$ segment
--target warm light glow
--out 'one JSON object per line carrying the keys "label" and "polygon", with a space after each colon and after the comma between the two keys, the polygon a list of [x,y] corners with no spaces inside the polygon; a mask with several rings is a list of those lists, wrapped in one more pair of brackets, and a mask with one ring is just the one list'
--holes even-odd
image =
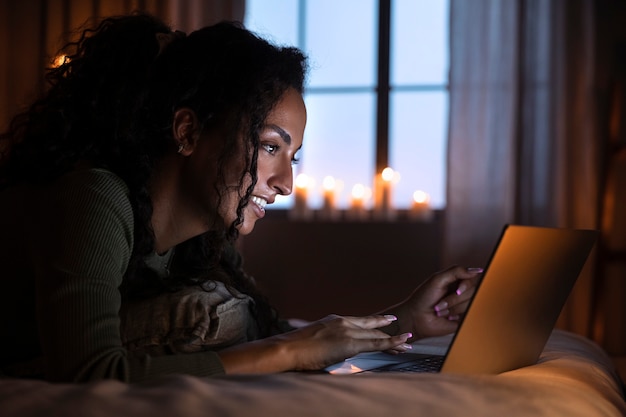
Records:
{"label": "warm light glow", "polygon": [[355,184],[352,189],[352,194],[353,198],[358,199],[364,199],[366,194],[366,187],[362,184]]}
{"label": "warm light glow", "polygon": [[312,218],[312,213],[308,206],[308,200],[310,188],[314,182],[312,178],[302,173],[295,178],[295,199],[293,208],[290,213],[291,217],[298,220],[308,220]]}
{"label": "warm light glow", "polygon": [[336,182],[334,177],[330,176],[326,176],[323,180],[323,188],[328,191],[329,191],[333,190],[336,186]]}
{"label": "warm light glow", "polygon": [[430,199],[430,196],[425,192],[421,190],[418,190],[413,193],[413,199],[416,203],[423,204],[428,203]]}
{"label": "warm light glow", "polygon": [[410,211],[409,218],[419,221],[432,221],[434,214],[430,206],[430,195],[422,190],[416,190],[413,194],[413,202]]}
{"label": "warm light glow", "polygon": [[367,199],[371,198],[372,190],[360,183],[356,183],[352,188],[351,198],[350,205],[350,209],[346,214],[348,219],[357,220],[361,221],[367,219],[369,215],[366,208]]}
{"label": "warm light glow", "polygon": [[309,186],[312,182],[312,180],[308,175],[301,173],[296,178],[296,179],[295,183],[297,188],[301,189],[305,189],[309,187]]}
{"label": "warm light glow", "polygon": [[389,182],[393,180],[395,175],[394,171],[392,168],[388,167],[384,168],[381,175],[384,181]]}
{"label": "warm light glow", "polygon": [[53,59],[53,60],[52,64],[54,68],[57,68],[69,61],[69,57],[66,55],[62,54],[57,56]]}

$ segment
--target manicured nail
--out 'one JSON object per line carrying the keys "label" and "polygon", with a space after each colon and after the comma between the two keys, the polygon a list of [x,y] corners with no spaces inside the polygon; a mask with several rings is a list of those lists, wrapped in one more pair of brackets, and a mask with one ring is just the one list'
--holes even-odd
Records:
{"label": "manicured nail", "polygon": [[400,345],[403,349],[407,349],[408,350],[412,349],[412,345],[404,343]]}
{"label": "manicured nail", "polygon": [[409,332],[402,334],[403,337],[407,337],[405,338],[408,339],[412,337],[413,336],[411,332]]}
{"label": "manicured nail", "polygon": [[438,304],[434,306],[434,310],[438,313],[443,310],[444,310],[448,307],[448,303],[445,301],[443,301]]}
{"label": "manicured nail", "polygon": [[484,272],[484,269],[482,268],[467,268],[467,271],[471,273],[480,273]]}
{"label": "manicured nail", "polygon": [[450,315],[449,317],[448,315],[448,320],[452,321],[456,321],[460,319],[460,316],[458,315]]}
{"label": "manicured nail", "polygon": [[467,289],[467,285],[465,283],[461,283],[458,287],[455,294],[460,295]]}
{"label": "manicured nail", "polygon": [[384,315],[384,318],[391,322],[397,320],[397,317],[394,315]]}

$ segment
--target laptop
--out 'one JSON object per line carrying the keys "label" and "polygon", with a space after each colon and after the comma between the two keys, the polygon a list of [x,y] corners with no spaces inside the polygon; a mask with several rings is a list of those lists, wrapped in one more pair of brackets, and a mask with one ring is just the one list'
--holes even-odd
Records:
{"label": "laptop", "polygon": [[391,355],[382,352],[361,354],[326,369],[330,374],[399,371],[460,373],[465,374],[497,374],[536,363],[552,331],[567,298],[597,239],[599,233],[595,230],[580,230],[511,225],[505,225],[464,317],[447,350],[438,354],[421,354],[407,353]]}

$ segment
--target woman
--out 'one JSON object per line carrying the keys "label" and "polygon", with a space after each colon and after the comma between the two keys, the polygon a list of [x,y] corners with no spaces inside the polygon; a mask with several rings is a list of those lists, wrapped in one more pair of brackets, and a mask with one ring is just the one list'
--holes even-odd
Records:
{"label": "woman", "polygon": [[[277,316],[243,271],[233,244],[239,234],[249,234],[277,195],[288,195],[292,188],[292,165],[302,144],[306,113],[302,97],[307,59],[296,49],[275,47],[234,24],[224,23],[185,35],[174,31],[152,16],[136,15],[105,19],[96,29],[85,31],[60,67],[49,70],[50,90],[24,113],[16,117],[0,142],[0,248],[4,286],[0,304],[2,331],[9,342],[2,345],[0,366],[6,375],[43,378],[53,381],[84,381],[107,378],[138,382],[173,372],[197,375],[272,372],[319,369],[362,351],[383,350],[398,353],[409,349],[408,340],[455,331],[479,272],[456,267],[435,275],[403,302],[383,313],[366,317],[331,316],[300,328],[288,328]],[[200,337],[205,345],[155,351],[135,337],[138,328],[147,329],[147,338],[161,331],[142,310],[174,298],[178,302],[226,293],[217,306],[236,305],[229,324],[236,336],[219,338],[210,331]]]}

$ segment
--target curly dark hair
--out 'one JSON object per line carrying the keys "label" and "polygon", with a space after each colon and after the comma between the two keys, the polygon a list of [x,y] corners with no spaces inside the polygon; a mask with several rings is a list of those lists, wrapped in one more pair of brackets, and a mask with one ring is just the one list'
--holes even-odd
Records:
{"label": "curly dark hair", "polygon": [[[256,288],[252,279],[243,272],[240,258],[234,249],[238,226],[257,180],[257,160],[260,131],[268,114],[290,87],[303,93],[307,58],[296,48],[274,46],[234,22],[224,22],[192,32],[188,36],[174,31],[159,19],[143,13],[105,18],[94,29],[84,29],[77,40],[66,45],[61,52],[67,57],[62,65],[47,70],[48,89],[45,95],[12,120],[8,130],[0,136],[0,189],[22,182],[41,183],[55,178],[71,170],[81,161],[112,171],[125,181],[129,189],[135,220],[135,243],[130,265],[124,279],[123,292],[127,298],[152,294],[211,279],[219,279],[229,287],[250,295],[256,300],[256,312],[267,333],[275,314]],[[232,168],[233,158],[244,158],[239,186],[243,187],[245,177],[252,179],[239,202],[236,220],[231,224],[196,237],[178,246],[171,275],[161,280],[148,270],[143,259],[154,250],[154,236],[151,225],[152,207],[148,184],[157,162],[173,149],[172,123],[174,111],[187,107],[194,111],[203,130],[218,128],[226,134],[224,147],[218,159],[218,182],[214,187],[220,199],[226,188],[225,171]],[[245,149],[240,149],[243,136]]]}

